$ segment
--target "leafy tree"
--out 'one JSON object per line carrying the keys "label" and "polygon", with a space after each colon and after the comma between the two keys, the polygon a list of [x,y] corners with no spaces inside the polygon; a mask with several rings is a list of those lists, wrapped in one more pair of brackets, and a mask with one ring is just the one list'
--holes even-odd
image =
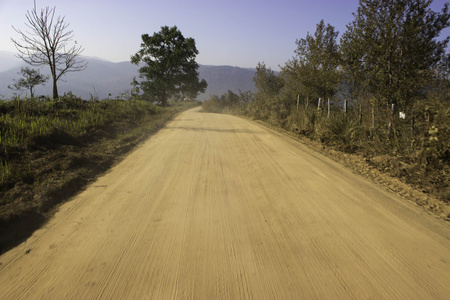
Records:
{"label": "leafy tree", "polygon": [[[296,52],[296,57],[289,61],[282,70],[285,77],[293,77],[294,81],[300,82],[300,88],[303,89],[303,95],[309,97],[317,97],[328,98],[333,96],[336,92],[338,84],[340,80],[340,74],[338,68],[340,61],[340,55],[338,46],[336,42],[338,32],[329,24],[325,25],[324,20],[317,24],[314,36],[308,33],[305,39],[296,40],[297,47]],[[288,82],[293,80],[286,79]]]}
{"label": "leafy tree", "polygon": [[14,39],[12,41],[18,51],[18,57],[33,66],[40,66],[49,65],[53,84],[53,98],[58,98],[57,81],[64,75],[69,72],[83,71],[87,65],[82,60],[78,60],[79,56],[84,49],[80,46],[78,46],[76,41],[72,47],[68,47],[68,43],[73,39],[73,31],[66,30],[70,24],[66,22],[64,17],[55,17],[55,7],[51,9],[47,7],[38,12],[36,6],[36,2],[34,2],[34,8],[26,14],[27,21],[26,26],[31,30],[24,32],[13,27],[16,32],[20,35],[21,41]]}
{"label": "leafy tree", "polygon": [[40,74],[39,70],[28,68],[30,67],[23,67],[25,68],[21,68],[20,72],[18,74],[22,76],[23,77],[18,80],[13,80],[14,82],[13,87],[9,86],[8,87],[8,88],[16,90],[29,89],[31,98],[33,98],[34,94],[33,90],[35,86],[39,85],[43,85],[49,78],[49,76],[45,76],[41,74]]}
{"label": "leafy tree", "polygon": [[263,95],[265,97],[272,97],[277,95],[281,90],[283,86],[283,80],[272,71],[271,68],[267,68],[264,63],[258,63],[255,74],[253,80],[258,91],[259,95]]}
{"label": "leafy tree", "polygon": [[450,78],[450,53],[448,53],[442,57],[441,61],[438,66],[438,70],[439,78],[444,81],[446,81],[448,82]]}
{"label": "leafy tree", "polygon": [[291,99],[299,95],[303,98],[316,98],[318,97],[313,83],[314,75],[308,65],[302,62],[295,58],[290,60],[282,67],[280,76],[284,79],[285,83],[284,89],[287,96]]}
{"label": "leafy tree", "polygon": [[181,94],[194,98],[201,92],[205,91],[207,84],[205,80],[199,81],[198,65],[195,59],[198,52],[193,38],[185,38],[176,26],[173,27],[163,26],[160,31],[151,36],[147,34],[143,34],[141,48],[136,54],[131,57],[131,62],[137,65],[142,62],[144,65],[139,70],[141,82],[134,82],[134,84],[139,85],[144,94],[144,98],[153,101],[157,101],[166,106],[169,99],[174,96],[178,96]]}
{"label": "leafy tree", "polygon": [[437,38],[443,29],[450,25],[449,21],[448,4],[444,5],[441,14],[430,10],[431,0],[360,0],[360,6],[354,15],[355,19],[347,26],[347,30],[341,38],[341,49],[344,63],[343,67],[348,77],[348,81],[367,90],[379,100],[397,104],[404,107],[410,104],[412,99],[420,95],[438,74],[437,69],[445,52],[449,37],[438,42]]}

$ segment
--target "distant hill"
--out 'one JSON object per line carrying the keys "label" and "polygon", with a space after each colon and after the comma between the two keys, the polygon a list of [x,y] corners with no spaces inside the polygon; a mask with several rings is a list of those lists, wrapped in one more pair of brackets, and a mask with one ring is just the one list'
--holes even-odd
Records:
{"label": "distant hill", "polygon": [[230,90],[236,93],[240,91],[249,91],[254,92],[256,90],[253,79],[256,69],[250,69],[228,66],[220,66],[200,65],[199,70],[200,78],[203,78],[209,83],[205,95],[206,97],[213,94],[217,95],[221,95]]}
{"label": "distant hill", "polygon": [[14,53],[5,51],[0,51],[0,72],[8,71],[9,70],[16,67],[22,63],[20,59],[15,57]]}
{"label": "distant hill", "polygon": [[[58,89],[60,94],[70,91],[79,96],[85,99],[89,99],[93,96],[101,99],[108,98],[109,93],[113,98],[131,88],[130,84],[134,76],[138,77],[138,67],[128,62],[122,62],[116,63],[97,58],[89,57],[82,57],[88,64],[87,69],[80,72],[68,73],[66,77],[58,83]],[[208,83],[208,87],[205,93],[199,95],[198,99],[203,100],[208,99],[211,94],[221,95],[229,90],[237,93],[240,91],[255,91],[255,87],[252,80],[255,70],[243,68],[227,66],[222,66],[200,65],[199,70],[200,78],[205,79]],[[21,60],[15,57],[13,53],[0,51],[0,95],[10,97],[13,92],[6,87],[12,84],[13,80],[20,77],[18,73],[21,67],[26,66]],[[36,87],[36,94],[41,95],[51,95],[52,86],[49,80],[45,86],[40,86]],[[42,69],[42,74],[49,74],[48,67]]]}

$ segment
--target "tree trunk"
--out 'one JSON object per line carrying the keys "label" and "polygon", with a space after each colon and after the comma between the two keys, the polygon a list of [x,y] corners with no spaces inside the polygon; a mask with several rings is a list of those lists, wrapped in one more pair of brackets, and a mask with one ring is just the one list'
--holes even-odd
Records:
{"label": "tree trunk", "polygon": [[55,99],[59,98],[57,86],[57,80],[55,79],[53,79],[53,99]]}
{"label": "tree trunk", "polygon": [[359,104],[359,125],[362,126],[362,122],[363,118],[362,113],[362,104]]}
{"label": "tree trunk", "polygon": [[161,99],[161,103],[162,107],[166,107],[168,103],[166,93],[164,93]]}

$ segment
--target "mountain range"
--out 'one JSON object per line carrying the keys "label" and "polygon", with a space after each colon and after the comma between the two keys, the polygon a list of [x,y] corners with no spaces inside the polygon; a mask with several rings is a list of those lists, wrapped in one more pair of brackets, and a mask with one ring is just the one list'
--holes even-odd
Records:
{"label": "mountain range", "polygon": [[[111,62],[100,58],[90,57],[82,57],[83,60],[88,63],[87,67],[84,71],[69,73],[58,82],[58,90],[61,95],[70,91],[74,94],[88,100],[93,96],[100,99],[109,98],[114,98],[118,95],[126,91],[131,89],[131,83],[134,77],[138,77],[138,66],[131,64],[131,62]],[[226,66],[200,65],[198,70],[200,79],[205,79],[208,84],[206,91],[198,96],[198,100],[207,100],[212,94],[219,95],[223,94],[230,90],[236,93],[240,91],[255,91],[254,83],[252,79],[256,70],[254,69]],[[13,52],[0,51],[0,95],[7,98],[13,95],[13,91],[7,87],[13,84],[13,79],[20,79],[18,73],[21,67],[27,66],[23,61],[15,57]],[[35,95],[51,95],[52,91],[52,85],[50,79],[45,85],[36,87]],[[43,67],[40,73],[48,75],[49,73],[48,67]],[[20,95],[25,96],[27,91],[23,91]]]}

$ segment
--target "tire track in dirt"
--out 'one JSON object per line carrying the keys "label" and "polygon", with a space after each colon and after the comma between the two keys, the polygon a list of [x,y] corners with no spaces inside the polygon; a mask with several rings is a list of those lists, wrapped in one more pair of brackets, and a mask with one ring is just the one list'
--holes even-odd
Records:
{"label": "tire track in dirt", "polygon": [[54,218],[23,244],[0,256],[0,299],[43,299],[54,298],[77,299],[143,298],[162,299],[313,299],[317,298],[360,299],[447,299],[450,291],[450,226],[425,212],[289,138],[251,122],[232,116],[202,113],[196,108],[180,115],[106,174],[69,202],[61,206]]}

